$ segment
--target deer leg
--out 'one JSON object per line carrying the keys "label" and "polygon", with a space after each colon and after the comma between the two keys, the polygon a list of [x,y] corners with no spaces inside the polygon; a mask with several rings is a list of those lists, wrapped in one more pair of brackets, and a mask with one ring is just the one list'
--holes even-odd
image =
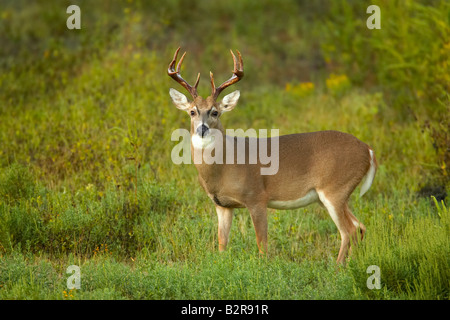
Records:
{"label": "deer leg", "polygon": [[231,227],[233,215],[233,209],[219,206],[216,205],[216,210],[218,217],[218,235],[219,247],[219,251],[223,251],[226,249],[229,238],[229,235]]}
{"label": "deer leg", "polygon": [[366,233],[366,228],[364,224],[358,221],[358,220],[352,213],[348,207],[347,206],[348,211],[347,211],[351,218],[354,224],[359,230],[361,236],[360,240],[362,241],[364,239],[365,231]]}
{"label": "deer leg", "polygon": [[255,231],[258,248],[261,254],[267,253],[267,234],[268,230],[267,211],[267,207],[258,206],[253,207],[248,207],[251,216]]}
{"label": "deer leg", "polygon": [[[351,220],[353,224],[354,228],[350,228],[350,241],[351,239],[349,254],[350,255],[352,251],[353,245],[354,243],[355,247],[358,243],[358,241],[362,241],[363,240],[366,229],[366,227],[360,222],[358,220],[352,213],[349,208],[347,204],[345,207],[345,213],[349,220]],[[360,235],[360,239],[358,239],[358,230]]]}
{"label": "deer leg", "polygon": [[328,196],[325,192],[321,191],[317,191],[319,198],[322,203],[326,208],[332,219],[336,225],[340,233],[341,237],[341,244],[337,260],[338,263],[344,263],[345,258],[346,258],[351,244],[351,240],[355,239],[357,228],[359,225],[359,221],[351,213],[348,207],[347,202],[348,199],[342,200],[333,198],[332,196]]}

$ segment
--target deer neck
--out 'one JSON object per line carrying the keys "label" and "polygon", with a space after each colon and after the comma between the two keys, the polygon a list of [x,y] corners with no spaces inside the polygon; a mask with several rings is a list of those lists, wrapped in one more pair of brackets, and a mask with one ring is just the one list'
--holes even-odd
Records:
{"label": "deer neck", "polygon": [[[200,178],[208,185],[215,181],[219,181],[218,177],[222,175],[226,158],[226,140],[225,131],[220,121],[213,135],[212,140],[205,148],[199,148],[198,144],[194,146],[194,143],[191,139],[191,153],[192,159],[197,169]],[[191,129],[191,136],[193,137],[194,133]],[[197,160],[201,159],[201,161]]]}

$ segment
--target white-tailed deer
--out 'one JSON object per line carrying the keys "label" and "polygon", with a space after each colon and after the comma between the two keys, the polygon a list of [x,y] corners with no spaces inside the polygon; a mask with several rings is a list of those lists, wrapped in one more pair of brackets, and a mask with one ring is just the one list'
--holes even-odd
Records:
{"label": "white-tailed deer", "polygon": [[[245,140],[246,160],[249,156],[249,141],[256,138],[241,138],[226,136],[219,117],[225,112],[230,111],[236,106],[240,95],[238,90],[227,95],[220,101],[216,101],[221,92],[226,88],[242,79],[244,75],[242,57],[238,51],[238,60],[230,49],[234,63],[233,76],[218,87],[214,83],[213,74],[210,73],[212,94],[205,99],[198,95],[197,88],[200,77],[199,73],[194,86],[189,85],[180,75],[180,68],[186,53],[181,58],[175,69],[179,47],[168,67],[168,74],[191,94],[193,100],[189,101],[186,96],[174,89],[170,89],[170,95],[177,108],[185,111],[191,116],[191,153],[213,147],[225,151],[222,155],[224,162],[208,164],[204,162],[195,164],[198,171],[199,182],[210,198],[214,201],[218,217],[218,229],[219,251],[226,250],[233,214],[233,209],[246,207],[250,213],[256,234],[257,244],[260,252],[267,252],[267,208],[282,209],[294,209],[318,202],[324,205],[341,234],[341,245],[337,261],[343,262],[352,243],[357,241],[359,231],[362,241],[366,228],[351,212],[348,206],[349,197],[358,185],[363,181],[360,191],[361,196],[371,187],[377,167],[374,151],[366,144],[349,134],[336,131],[326,131],[285,135],[277,137],[278,150],[271,150],[271,145],[275,146],[274,138],[267,138],[266,144],[271,153],[278,152],[279,167],[275,175],[262,175],[260,169],[266,165],[260,162],[240,164],[225,161],[227,149],[225,145],[227,141]],[[222,135],[222,139],[211,139],[213,130]]]}

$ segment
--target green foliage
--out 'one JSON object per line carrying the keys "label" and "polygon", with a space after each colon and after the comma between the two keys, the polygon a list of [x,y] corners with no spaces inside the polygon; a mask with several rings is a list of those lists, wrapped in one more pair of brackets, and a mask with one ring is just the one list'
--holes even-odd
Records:
{"label": "green foliage", "polygon": [[[130,0],[88,3],[73,1],[82,7],[82,30],[66,30],[66,5],[51,1],[5,1],[0,10],[0,291],[0,299],[449,299],[450,220],[445,194],[449,189],[449,28],[448,1],[281,1],[149,1]],[[207,73],[211,68],[219,82],[230,76],[229,48],[237,49],[243,54],[246,76],[238,85],[242,93],[238,108],[221,118],[225,128],[280,128],[280,134],[331,129],[350,132],[374,148],[379,166],[373,186],[364,199],[352,198],[353,213],[367,226],[366,238],[355,250],[346,268],[335,267],[340,238],[335,226],[322,207],[313,206],[299,210],[269,211],[269,257],[258,257],[253,226],[247,211],[236,209],[228,252],[217,253],[217,221],[212,203],[199,186],[193,165],[174,165],[169,157],[176,142],[171,141],[172,130],[189,127],[189,119],[171,104],[167,89],[175,84],[166,75],[166,68],[178,45],[188,52],[183,67],[183,77],[191,81],[201,71],[200,94],[209,94]],[[66,267],[72,264],[82,267],[82,289],[69,291],[66,286]],[[367,5],[376,4],[381,7],[381,30],[370,30],[365,27]],[[377,264],[381,270],[382,290],[368,290],[366,267]],[[440,187],[440,199],[420,199],[417,192],[429,183]]]}
{"label": "green foliage", "polygon": [[[450,245],[450,215],[444,204],[440,206],[434,198],[438,210],[432,210],[423,202],[416,204],[421,211],[403,212],[399,215],[391,212],[386,219],[386,215],[374,215],[370,222],[373,229],[378,230],[376,234],[368,234],[361,248],[350,263],[350,269],[357,280],[357,287],[371,297],[380,298],[388,292],[396,295],[400,298],[417,299],[448,299],[449,295],[450,273],[450,259],[448,252]],[[371,264],[379,266],[381,271],[382,285],[384,292],[379,292],[375,290],[363,289],[368,276],[361,273],[362,269]]]}
{"label": "green foliage", "polygon": [[18,202],[23,199],[28,199],[32,197],[36,191],[37,187],[33,176],[31,172],[27,168],[16,163],[15,163],[8,167],[7,167],[0,171],[0,203],[5,202],[9,204],[14,204]]}
{"label": "green foliage", "polygon": [[[331,30],[334,28],[333,32],[322,31],[326,40],[321,43],[328,67],[348,73],[354,83],[380,88],[384,94],[384,98],[391,108],[396,110],[394,116],[396,121],[417,121],[426,130],[430,131],[430,141],[435,147],[437,158],[428,183],[447,186],[450,180],[447,170],[450,164],[449,152],[450,148],[450,100],[448,94],[450,90],[450,5],[447,1],[398,1],[381,0],[370,3],[378,5],[381,9],[381,30],[370,30],[365,27],[365,16],[360,15],[368,5],[366,1],[335,1],[331,6],[329,14],[324,16],[324,28]],[[342,26],[336,29],[336,25]]]}

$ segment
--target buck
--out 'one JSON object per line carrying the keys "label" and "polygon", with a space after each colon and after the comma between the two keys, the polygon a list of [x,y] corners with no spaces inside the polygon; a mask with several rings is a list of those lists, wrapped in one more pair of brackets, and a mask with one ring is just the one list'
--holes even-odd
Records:
{"label": "buck", "polygon": [[[217,163],[194,162],[198,172],[199,182],[214,203],[218,217],[218,234],[219,250],[223,251],[227,247],[233,215],[233,209],[245,207],[249,210],[255,231],[259,253],[267,253],[268,222],[267,217],[267,208],[280,209],[294,209],[318,202],[324,206],[339,230],[341,237],[341,243],[337,263],[343,263],[353,243],[363,239],[366,228],[351,212],[348,205],[349,198],[357,186],[361,184],[360,196],[367,192],[373,181],[377,168],[377,164],[373,149],[352,135],[336,131],[321,131],[317,132],[290,134],[276,137],[278,149],[274,148],[274,137],[268,137],[266,143],[271,153],[278,152],[279,167],[275,174],[263,175],[260,169],[265,166],[259,160],[255,163],[229,163],[225,161]],[[168,75],[184,87],[192,97],[191,101],[183,94],[171,88],[169,92],[172,100],[177,108],[187,112],[191,119],[191,154],[210,148],[225,150],[221,156],[225,159],[229,150],[225,147],[226,141],[244,139],[246,151],[250,151],[249,141],[256,138],[227,136],[219,119],[223,113],[233,110],[237,104],[240,94],[238,90],[224,96],[221,101],[216,101],[223,90],[241,80],[244,76],[242,55],[237,50],[238,60],[231,49],[234,66],[231,77],[218,87],[215,86],[213,75],[210,71],[212,94],[205,99],[198,95],[197,89],[200,78],[200,72],[193,87],[181,77],[180,71],[186,52],[182,56],[175,69],[179,47],[168,67]],[[213,130],[223,135],[222,139],[211,139]]]}

